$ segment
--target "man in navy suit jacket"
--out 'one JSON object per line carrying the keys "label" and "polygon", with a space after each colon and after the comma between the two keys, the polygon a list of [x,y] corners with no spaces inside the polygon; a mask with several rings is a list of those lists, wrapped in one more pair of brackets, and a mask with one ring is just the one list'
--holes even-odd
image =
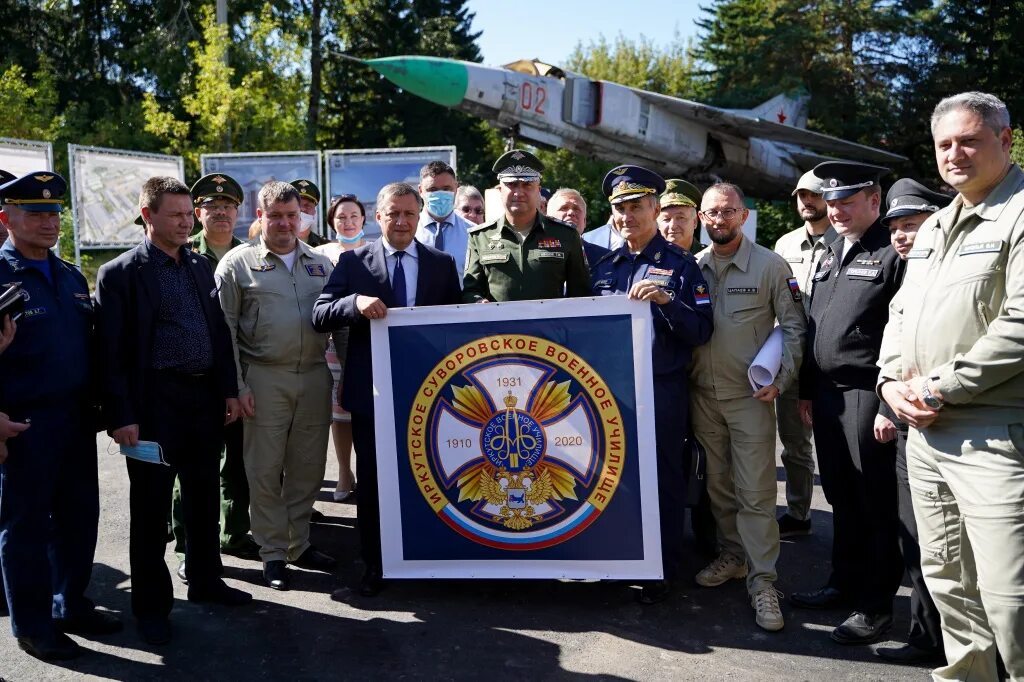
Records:
{"label": "man in navy suit jacket", "polygon": [[351,327],[340,404],[352,414],[353,441],[357,455],[357,477],[360,482],[357,503],[362,557],[367,568],[358,591],[365,596],[377,595],[382,586],[382,569],[372,388],[372,365],[369,320],[386,317],[387,308],[457,304],[461,299],[459,279],[452,256],[416,241],[414,237],[422,205],[417,189],[405,183],[392,183],[381,189],[377,198],[376,218],[382,229],[382,239],[341,255],[328,283],[314,305],[313,326],[319,332],[335,331],[345,327]]}

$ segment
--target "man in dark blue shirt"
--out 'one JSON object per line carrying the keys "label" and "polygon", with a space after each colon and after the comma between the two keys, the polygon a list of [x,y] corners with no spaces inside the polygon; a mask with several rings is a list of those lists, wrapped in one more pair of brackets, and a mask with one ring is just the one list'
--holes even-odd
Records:
{"label": "man in dark blue shirt", "polygon": [[619,166],[606,175],[603,188],[612,205],[612,223],[624,240],[622,246],[609,252],[591,266],[594,293],[601,295],[625,294],[636,300],[650,302],[654,323],[653,363],[659,503],[664,581],[646,584],[640,594],[641,603],[653,603],[667,598],[670,581],[678,577],[681,563],[686,481],[684,466],[684,449],[689,423],[689,402],[687,372],[693,348],[708,342],[713,331],[713,313],[707,285],[692,254],[664,239],[657,229],[658,196],[665,191],[665,180],[651,171],[635,166]]}
{"label": "man in dark blue shirt", "polygon": [[96,304],[104,423],[114,440],[124,448],[155,443],[167,465],[130,458],[126,460],[130,480],[132,607],[143,640],[154,645],[170,641],[169,615],[173,602],[173,589],[164,558],[166,547],[166,525],[175,475],[181,480],[183,516],[187,538],[186,561],[189,601],[237,606],[251,601],[251,595],[224,584],[219,549],[219,455],[223,445],[223,426],[239,418],[233,352],[209,261],[186,247],[193,222],[193,206],[188,188],[175,178],[157,177],[146,181],[139,200],[147,236],[141,244],[101,267],[97,279]]}
{"label": "man in dark blue shirt", "polygon": [[13,632],[23,650],[45,661],[77,657],[83,650],[65,632],[90,635],[111,633],[121,629],[121,622],[111,614],[96,610],[84,594],[89,582],[96,543],[99,506],[93,403],[90,389],[93,310],[85,278],[72,266],[49,252],[57,241],[66,182],[57,174],[39,171],[2,185],[0,193],[9,221],[10,237],[0,250],[0,291],[14,282],[23,288],[24,309],[17,322],[18,331],[0,357],[0,410],[20,431],[0,448],[0,479],[4,484],[0,502],[0,553]]}

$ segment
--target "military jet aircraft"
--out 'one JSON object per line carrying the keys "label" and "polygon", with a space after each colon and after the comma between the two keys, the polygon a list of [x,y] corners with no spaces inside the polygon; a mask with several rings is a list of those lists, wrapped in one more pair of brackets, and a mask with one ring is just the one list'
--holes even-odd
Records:
{"label": "military jet aircraft", "polygon": [[543,147],[567,149],[614,164],[631,163],[646,166],[669,177],[712,177],[737,183],[752,195],[767,198],[788,195],[802,173],[822,161],[838,158],[889,164],[906,160],[903,156],[805,129],[809,97],[777,96],[751,110],[724,109],[580,75],[537,60],[522,60],[497,68],[452,59],[418,56],[400,56],[359,60],[401,88],[429,101],[477,116],[523,140]]}

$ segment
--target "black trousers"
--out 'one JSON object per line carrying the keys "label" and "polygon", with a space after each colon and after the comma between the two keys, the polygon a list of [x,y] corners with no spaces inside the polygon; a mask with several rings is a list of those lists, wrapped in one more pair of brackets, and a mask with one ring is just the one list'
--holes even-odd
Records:
{"label": "black trousers", "polygon": [[170,612],[174,601],[171,578],[164,559],[167,541],[167,523],[175,476],[180,478],[182,511],[186,537],[186,570],[190,585],[201,585],[217,580],[223,571],[219,548],[219,467],[223,438],[224,404],[212,376],[195,377],[167,372],[153,372],[148,379],[150,394],[140,426],[140,440],[159,442],[169,466],[126,459],[130,483],[130,555],[133,614],[138,618],[165,618]]}
{"label": "black trousers", "polygon": [[899,544],[905,567],[911,582],[912,588],[910,608],[910,627],[907,644],[919,649],[942,652],[943,645],[939,613],[931,597],[923,577],[920,548],[909,483],[906,455],[907,431],[899,429],[897,443],[896,468],[898,484],[899,523]]}
{"label": "black trousers", "polygon": [[357,454],[356,465],[356,475],[358,482],[357,507],[357,517],[362,559],[368,572],[382,573],[379,505],[374,418],[373,413],[352,413],[352,425],[353,445]]}
{"label": "black trousers", "polygon": [[813,430],[823,490],[833,510],[833,535],[832,568],[829,585],[851,596],[857,610],[872,616],[892,613],[893,599],[902,579],[903,565],[898,546],[898,510],[894,442],[879,444],[873,436],[873,423],[879,407],[879,400],[873,391],[850,388],[818,387],[813,396]]}

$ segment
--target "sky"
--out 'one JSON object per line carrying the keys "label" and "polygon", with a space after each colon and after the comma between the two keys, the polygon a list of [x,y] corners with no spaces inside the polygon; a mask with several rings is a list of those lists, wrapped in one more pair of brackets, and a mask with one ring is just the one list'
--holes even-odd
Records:
{"label": "sky", "polygon": [[623,16],[616,16],[616,9],[631,8],[634,4],[621,0],[469,0],[467,6],[474,14],[473,31],[483,31],[478,41],[485,64],[495,66],[521,59],[536,58],[559,66],[580,42],[585,46],[603,36],[611,42],[620,35],[634,41],[644,36],[659,46],[671,44],[676,30],[683,39],[696,38],[698,30],[694,22],[700,16],[699,3],[693,0],[648,0],[639,14],[628,10]]}

